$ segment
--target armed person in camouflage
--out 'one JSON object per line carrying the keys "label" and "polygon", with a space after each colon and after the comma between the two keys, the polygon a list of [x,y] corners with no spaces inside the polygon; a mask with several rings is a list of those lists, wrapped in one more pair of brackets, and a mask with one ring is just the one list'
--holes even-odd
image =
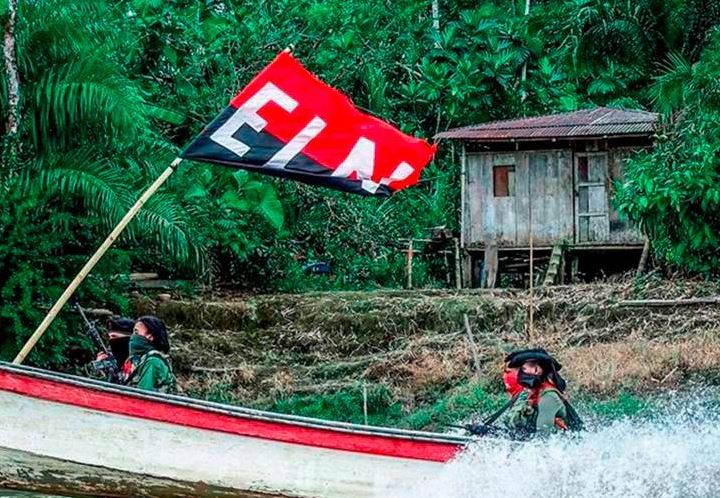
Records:
{"label": "armed person in camouflage", "polygon": [[559,431],[573,431],[582,429],[582,421],[569,402],[565,393],[565,382],[558,372],[562,367],[552,356],[542,349],[533,349],[514,353],[508,356],[506,369],[517,371],[516,383],[522,390],[517,399],[509,409],[505,419],[505,427],[516,437],[521,439],[534,434],[546,434]]}
{"label": "armed person in camouflage", "polygon": [[129,342],[129,357],[123,370],[128,374],[126,385],[144,390],[168,393],[175,392],[176,379],[173,373],[169,354],[170,348],[167,331],[164,323],[159,318],[152,316],[142,316],[135,321],[132,335]]}
{"label": "armed person in camouflage", "polygon": [[[503,374],[503,383],[510,398],[504,406],[482,422],[469,424],[462,427],[472,434],[477,436],[498,435],[514,439],[523,440],[538,434],[547,434],[559,431],[572,431],[581,430],[583,426],[581,419],[569,402],[565,393],[566,382],[558,372],[563,366],[542,348],[537,348],[511,352],[505,359],[505,366]],[[502,417],[504,428],[492,425]]]}

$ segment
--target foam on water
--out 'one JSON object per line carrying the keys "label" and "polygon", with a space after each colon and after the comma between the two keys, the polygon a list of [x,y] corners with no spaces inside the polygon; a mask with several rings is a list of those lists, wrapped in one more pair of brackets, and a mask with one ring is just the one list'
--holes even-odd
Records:
{"label": "foam on water", "polygon": [[558,436],[524,443],[485,439],[474,443],[454,461],[449,464],[441,477],[430,485],[412,493],[411,497],[478,498],[520,497],[541,498],[635,498],[646,497],[669,498],[720,498],[720,426],[717,408],[703,401],[677,401],[667,404],[664,411],[646,420],[628,418],[608,423],[595,423],[589,431],[573,437]]}

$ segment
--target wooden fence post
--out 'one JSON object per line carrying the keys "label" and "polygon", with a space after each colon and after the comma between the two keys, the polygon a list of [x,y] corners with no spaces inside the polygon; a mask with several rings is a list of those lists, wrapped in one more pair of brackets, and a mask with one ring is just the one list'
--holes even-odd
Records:
{"label": "wooden fence post", "polygon": [[407,255],[407,269],[406,267],[407,275],[407,288],[412,290],[413,286],[412,276],[413,250],[413,240],[411,237],[408,244]]}

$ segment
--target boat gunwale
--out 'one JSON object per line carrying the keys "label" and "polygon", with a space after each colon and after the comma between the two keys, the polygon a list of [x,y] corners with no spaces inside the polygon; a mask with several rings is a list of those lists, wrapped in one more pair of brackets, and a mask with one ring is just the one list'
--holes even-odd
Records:
{"label": "boat gunwale", "polygon": [[443,444],[465,445],[474,439],[464,436],[421,431],[355,424],[265,411],[170,394],[145,391],[99,380],[22,365],[16,365],[0,361],[0,369],[26,376],[69,384],[77,387],[124,396],[165,403],[176,406],[199,409],[214,413],[262,421],[357,435],[386,437]]}

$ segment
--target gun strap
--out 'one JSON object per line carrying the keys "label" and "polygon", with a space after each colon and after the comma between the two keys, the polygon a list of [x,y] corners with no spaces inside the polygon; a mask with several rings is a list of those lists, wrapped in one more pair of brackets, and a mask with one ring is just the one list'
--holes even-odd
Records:
{"label": "gun strap", "polygon": [[515,404],[519,398],[521,393],[515,395],[502,407],[496,412],[483,421],[483,425],[487,426],[491,426],[498,418]]}

